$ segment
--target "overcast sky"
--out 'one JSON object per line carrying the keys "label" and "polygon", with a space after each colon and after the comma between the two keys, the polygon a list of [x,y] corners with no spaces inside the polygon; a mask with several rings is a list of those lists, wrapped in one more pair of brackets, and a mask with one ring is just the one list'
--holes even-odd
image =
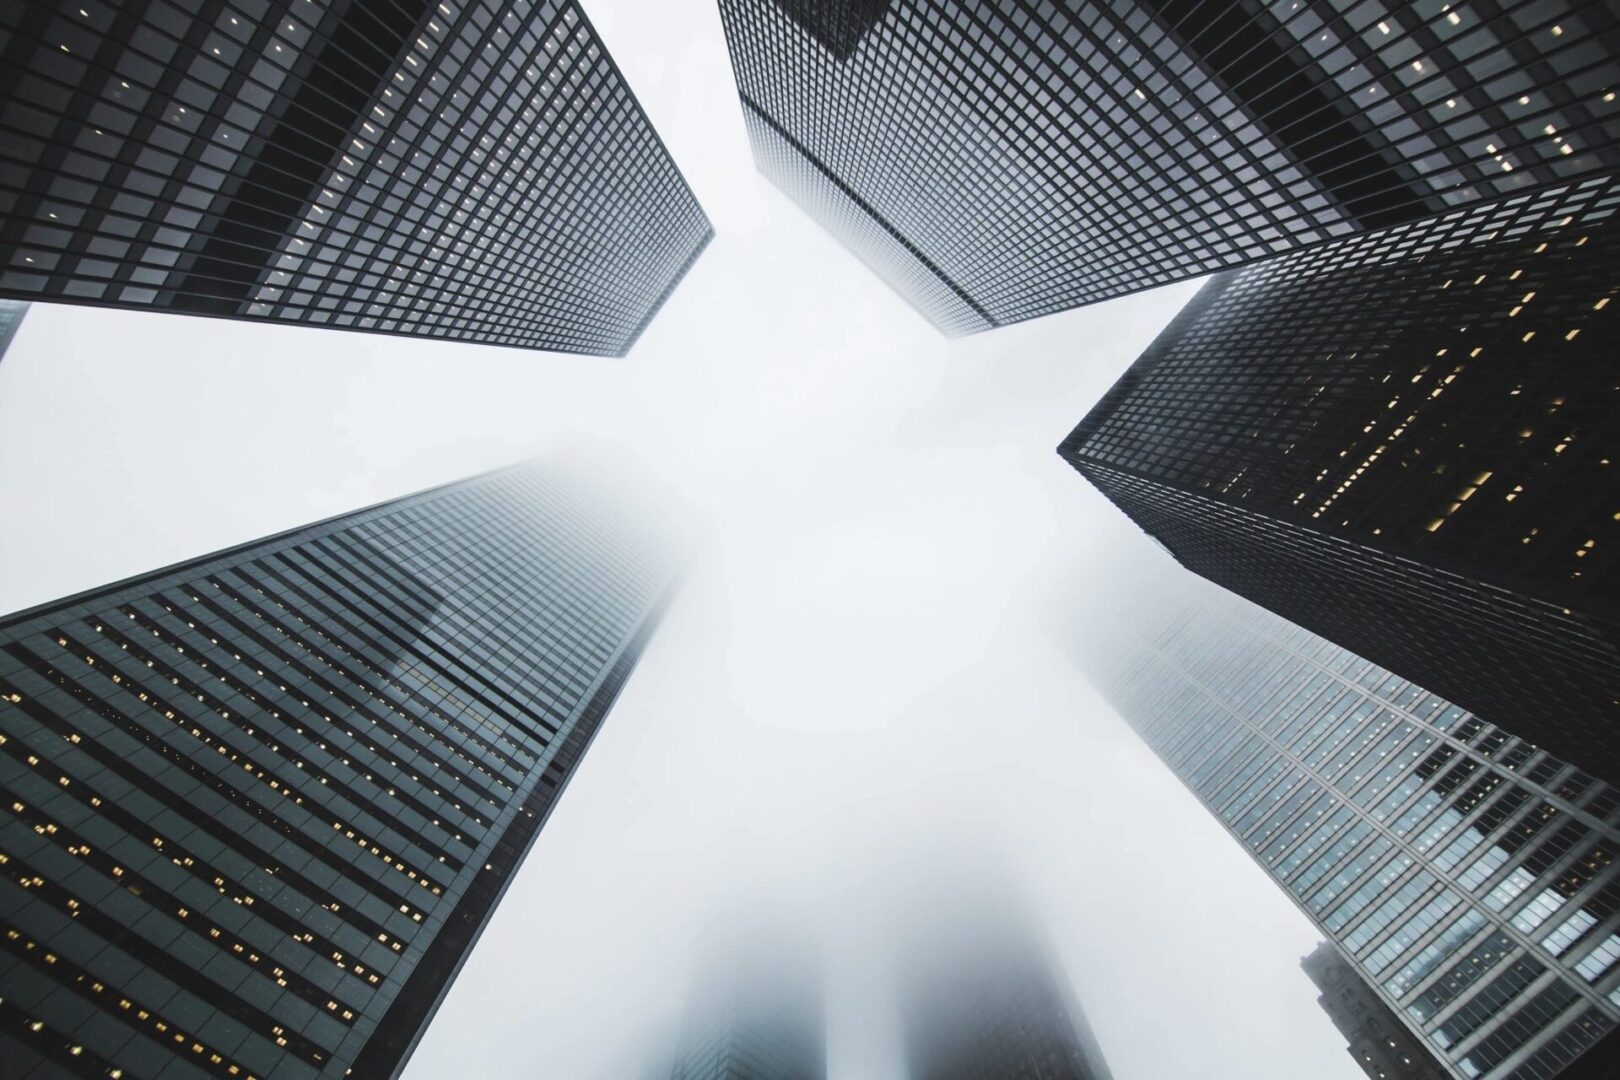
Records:
{"label": "overcast sky", "polygon": [[9,611],[559,447],[634,461],[691,511],[700,539],[686,586],[414,1057],[406,1079],[635,1077],[679,1020],[698,931],[738,904],[764,904],[828,940],[832,1075],[850,1080],[899,1076],[898,1047],[873,965],[883,928],[942,851],[991,851],[1022,880],[1118,1079],[1358,1077],[1297,962],[1318,940],[1307,921],[1088,686],[1045,630],[1054,595],[1083,604],[1088,579],[1180,572],[1052,452],[1055,445],[1194,291],[1193,282],[958,341],[945,341],[752,169],[714,3],[593,0],[586,8],[714,222],[718,235],[627,360],[615,361],[225,321],[35,305],[0,368],[0,610]]}

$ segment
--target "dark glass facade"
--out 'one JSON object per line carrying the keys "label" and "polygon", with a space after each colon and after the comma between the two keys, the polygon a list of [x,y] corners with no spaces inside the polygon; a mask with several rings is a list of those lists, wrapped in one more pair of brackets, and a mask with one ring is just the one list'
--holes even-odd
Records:
{"label": "dark glass facade", "polygon": [[1451,1073],[1434,1059],[1428,1051],[1330,942],[1323,942],[1301,961],[1301,967],[1321,991],[1318,1002],[1347,1041],[1347,1052],[1370,1080],[1449,1080]]}
{"label": "dark glass facade", "polygon": [[5,929],[0,967],[0,1055],[8,1077],[389,1078],[400,1070],[640,655],[670,590],[671,570],[648,537],[558,471],[531,464],[424,492],[31,610],[0,623],[0,917]]}
{"label": "dark glass facade", "polygon": [[970,886],[931,898],[941,905],[960,904],[959,910],[940,918],[925,910],[914,912],[915,922],[901,933],[908,939],[900,962],[899,1005],[909,1077],[918,1080],[1111,1080],[1112,1074],[1051,949],[1019,906]]}
{"label": "dark glass facade", "polygon": [[1059,453],[1189,568],[1601,776],[1620,778],[1620,392],[1612,373],[1620,284],[1620,181],[1599,177],[1349,239],[1214,277],[1061,445]]}
{"label": "dark glass facade", "polygon": [[758,167],[948,334],[967,333],[1066,309],[1620,165],[1620,22],[1611,6],[1594,0],[1494,0],[1488,3],[1272,0],[1035,3],[1031,0],[719,0],[744,115]]}
{"label": "dark glass facade", "polygon": [[573,0],[217,0],[213,3],[76,1],[4,5],[0,20],[0,295],[290,322],[579,353],[623,355],[713,234],[709,222],[581,10]]}
{"label": "dark glass facade", "polygon": [[1083,665],[1109,702],[1352,965],[1356,974],[1456,1078],[1548,1080],[1570,1069],[1604,1068],[1592,1055],[1612,1049],[1620,1003],[1620,791],[1401,677],[1238,598],[1188,577],[1185,592],[1170,596],[1125,595],[1098,603]]}

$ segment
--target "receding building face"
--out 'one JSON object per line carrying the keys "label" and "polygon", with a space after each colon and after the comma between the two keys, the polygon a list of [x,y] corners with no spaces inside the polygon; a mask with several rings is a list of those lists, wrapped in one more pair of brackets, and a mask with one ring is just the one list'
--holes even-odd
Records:
{"label": "receding building face", "polygon": [[1108,1066],[1050,946],[1018,905],[987,894],[975,895],[971,884],[963,894],[943,893],[932,897],[946,914],[942,919],[920,910],[901,934],[904,939],[899,958],[899,1006],[909,1078],[918,1080],[1111,1080]]}
{"label": "receding building face", "polygon": [[1323,942],[1300,962],[1303,969],[1321,991],[1318,1002],[1348,1042],[1347,1052],[1371,1080],[1447,1080],[1451,1075],[1365,981],[1355,967],[1344,959],[1330,942]]}
{"label": "receding building face", "polygon": [[1620,1022],[1620,791],[1406,680],[1251,605],[1189,579],[1197,594],[1168,602],[1129,602],[1101,614],[1085,667],[1116,709],[1354,966],[1356,973],[1456,1077],[1554,1077]]}
{"label": "receding building face", "polygon": [[1019,321],[1620,165],[1620,73],[1613,8],[1579,0],[1506,0],[1493,4],[1262,0],[1032,3],[1018,0],[720,0],[746,124],[759,167],[945,332],[961,334]]}
{"label": "receding building face", "polygon": [[708,221],[579,7],[573,0],[225,0],[215,3],[74,1],[6,5],[0,17],[0,99],[0,291],[3,295],[291,322],[551,350],[614,355],[625,352],[712,235]]}
{"label": "receding building face", "polygon": [[415,495],[35,609],[0,623],[0,918],[6,926],[0,970],[0,1057],[12,1077],[389,1078],[400,1070],[638,658],[660,612],[671,574],[647,544],[577,486],[540,466],[524,466]]}
{"label": "receding building face", "polygon": [[1213,278],[1062,444],[1060,453],[1187,567],[1610,780],[1620,776],[1620,386],[1613,377],[1620,243],[1613,215],[1620,202],[1620,181],[1596,178],[1305,251]]}

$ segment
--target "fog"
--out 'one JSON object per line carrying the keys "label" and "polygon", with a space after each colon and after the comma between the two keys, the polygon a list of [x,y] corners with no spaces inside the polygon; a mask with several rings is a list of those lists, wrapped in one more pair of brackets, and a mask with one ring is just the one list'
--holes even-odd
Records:
{"label": "fog", "polygon": [[1349,1078],[1358,1075],[1297,964],[1318,936],[1283,895],[1092,691],[1049,632],[1054,603],[1084,606],[1091,581],[1181,572],[1057,457],[1052,448],[1196,289],[1193,282],[962,340],[945,341],[753,171],[713,3],[595,0],[586,8],[716,224],[718,236],[630,355],[618,361],[192,318],[35,305],[0,368],[0,610],[7,611],[547,451],[627,463],[678,510],[693,558],[680,595],[408,1067],[406,1079],[642,1077],[678,1038],[689,993],[721,913],[749,909],[816,940],[825,978],[831,1075],[855,1080],[903,1075],[893,1007],[878,963],[894,912],[964,844],[995,855],[1042,929],[1118,1080],[1176,1077]]}

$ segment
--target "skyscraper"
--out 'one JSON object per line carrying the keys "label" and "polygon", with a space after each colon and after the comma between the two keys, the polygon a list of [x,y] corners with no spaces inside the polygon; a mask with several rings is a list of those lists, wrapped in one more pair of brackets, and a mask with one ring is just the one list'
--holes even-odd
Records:
{"label": "skyscraper", "polygon": [[1022,0],[719,0],[745,120],[758,167],[947,334],[968,334],[1620,166],[1620,61],[1613,7],[1587,0],[1383,4],[1341,0],[1284,3],[1165,1],[1034,3]]}
{"label": "skyscraper", "polygon": [[1300,962],[1303,969],[1321,991],[1318,1001],[1340,1032],[1349,1040],[1347,1051],[1370,1080],[1446,1080],[1451,1074],[1431,1054],[1330,942],[1323,942]]}
{"label": "skyscraper", "polygon": [[1620,287],[1620,181],[1599,177],[1345,240],[1214,277],[1058,448],[1066,459],[1188,568],[1612,782],[1620,776],[1620,388],[1613,377],[1614,299]]}
{"label": "skyscraper", "polygon": [[1112,1076],[1072,991],[1035,925],[1017,904],[978,883],[964,883],[964,888],[934,894],[938,910],[909,910],[899,961],[899,1003],[909,1078],[920,1080],[1109,1080]]}
{"label": "skyscraper", "polygon": [[29,307],[28,303],[0,300],[0,359],[2,359],[25,315]]}
{"label": "skyscraper", "polygon": [[707,219],[587,19],[574,0],[400,0],[391,3],[223,0],[209,5],[74,0],[70,3],[9,4],[0,13],[0,295],[256,319],[582,353],[623,355],[713,234]]}
{"label": "skyscraper", "polygon": [[399,1072],[638,659],[665,603],[672,575],[656,544],[557,470],[532,464],[429,490],[33,609],[0,622],[0,920],[4,920],[0,1054],[11,1077],[390,1078]]}
{"label": "skyscraper", "polygon": [[1354,966],[1356,973],[1455,1076],[1498,1080],[1552,1077],[1607,1035],[1593,1055],[1614,1050],[1620,1003],[1620,791],[1398,676],[1235,597],[1182,574],[1187,592],[1168,598],[1135,593],[1099,606],[1083,652],[1093,681],[1121,715]]}
{"label": "skyscraper", "polygon": [[800,944],[789,945],[777,934],[763,934],[758,926],[739,932],[735,923],[722,944],[712,949],[695,981],[687,1005],[674,1066],[664,1075],[670,1080],[827,1080],[824,994],[820,966],[813,952]]}

